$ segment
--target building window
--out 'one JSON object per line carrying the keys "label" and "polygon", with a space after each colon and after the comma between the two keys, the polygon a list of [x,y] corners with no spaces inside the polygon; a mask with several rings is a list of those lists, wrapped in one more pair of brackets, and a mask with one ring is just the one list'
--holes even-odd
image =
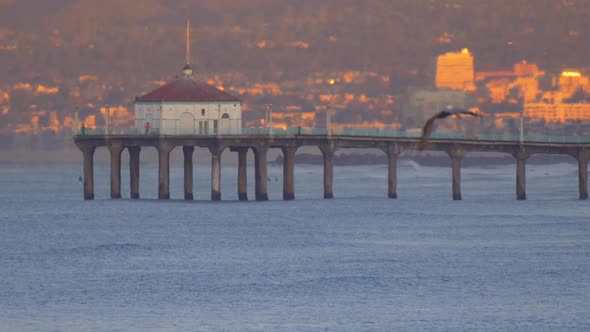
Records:
{"label": "building window", "polygon": [[226,113],[225,112],[222,116],[222,119],[229,119],[229,115]]}
{"label": "building window", "polygon": [[201,111],[201,115],[204,116],[205,116],[205,109],[202,109]]}

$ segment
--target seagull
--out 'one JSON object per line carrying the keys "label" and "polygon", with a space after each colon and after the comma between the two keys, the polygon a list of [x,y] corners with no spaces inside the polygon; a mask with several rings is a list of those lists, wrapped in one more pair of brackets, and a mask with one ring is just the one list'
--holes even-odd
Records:
{"label": "seagull", "polygon": [[434,123],[438,119],[442,119],[450,116],[458,118],[461,118],[462,115],[476,116],[480,116],[480,114],[465,109],[455,108],[451,106],[447,106],[447,107],[437,113],[427,120],[422,130],[422,136],[418,144],[418,150],[423,150],[432,132]]}

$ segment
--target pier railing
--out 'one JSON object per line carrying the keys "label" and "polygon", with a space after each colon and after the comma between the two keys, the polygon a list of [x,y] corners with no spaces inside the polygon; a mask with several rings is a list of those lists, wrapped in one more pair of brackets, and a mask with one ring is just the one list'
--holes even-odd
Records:
{"label": "pier railing", "polygon": [[[107,134],[106,128],[85,128],[77,134],[92,136],[102,136],[106,135],[113,136],[158,135],[183,135],[206,136],[295,136],[299,135],[320,136],[328,136],[328,131],[324,128],[266,128],[262,127],[246,128],[220,128],[216,129],[206,128],[198,129],[200,128],[167,128],[163,129],[157,128],[153,128],[148,130],[137,128],[118,128],[110,127]],[[402,138],[419,138],[421,134],[414,131],[404,131],[374,128],[376,129],[331,129],[330,136],[361,137]],[[431,134],[431,138],[436,139],[452,139],[469,140],[492,141],[520,141],[520,135],[516,134],[476,134],[478,135],[452,132],[439,132]],[[569,143],[590,143],[590,136],[556,136],[534,135],[524,135],[523,141],[530,142]]]}

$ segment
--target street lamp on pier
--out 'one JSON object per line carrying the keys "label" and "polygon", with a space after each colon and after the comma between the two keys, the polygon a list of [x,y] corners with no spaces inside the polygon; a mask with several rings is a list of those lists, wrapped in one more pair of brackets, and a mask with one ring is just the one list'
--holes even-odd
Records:
{"label": "street lamp on pier", "polygon": [[330,87],[330,91],[329,102],[326,109],[326,125],[327,135],[331,137],[331,113],[333,93],[333,87],[335,83],[335,79],[330,79],[329,83]]}
{"label": "street lamp on pier", "polygon": [[270,132],[272,129],[272,104],[266,104],[264,105],[265,111],[265,124],[266,126],[269,130]]}
{"label": "street lamp on pier", "polygon": [[74,127],[73,129],[74,133],[78,133],[79,131],[78,122],[79,124],[79,107],[76,103],[74,113]]}
{"label": "street lamp on pier", "polygon": [[106,128],[106,134],[108,135],[110,131],[110,106],[111,105],[107,104],[105,106],[105,110]]}
{"label": "street lamp on pier", "polygon": [[326,110],[326,125],[327,135],[330,136],[331,134],[331,104],[328,104]]}
{"label": "street lamp on pier", "polygon": [[520,111],[520,144],[521,148],[523,147],[524,137],[524,109],[523,107]]}

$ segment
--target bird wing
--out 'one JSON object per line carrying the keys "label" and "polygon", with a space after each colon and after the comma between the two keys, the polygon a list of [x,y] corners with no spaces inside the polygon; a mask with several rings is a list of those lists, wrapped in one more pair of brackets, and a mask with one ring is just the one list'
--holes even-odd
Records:
{"label": "bird wing", "polygon": [[423,150],[432,132],[434,124],[434,121],[437,119],[438,113],[436,115],[428,119],[422,129],[422,135],[420,140],[418,144],[418,150]]}
{"label": "bird wing", "polygon": [[450,116],[456,118],[462,118],[462,115],[479,116],[481,115],[479,114],[465,109],[451,108],[448,107],[438,112],[433,116],[427,120],[422,129],[422,135],[420,140],[418,144],[418,150],[423,150],[433,130],[435,119],[442,119]]}
{"label": "bird wing", "polygon": [[468,115],[475,116],[479,116],[480,114],[474,112],[466,109],[454,109],[449,111],[450,113],[459,117],[463,114]]}

